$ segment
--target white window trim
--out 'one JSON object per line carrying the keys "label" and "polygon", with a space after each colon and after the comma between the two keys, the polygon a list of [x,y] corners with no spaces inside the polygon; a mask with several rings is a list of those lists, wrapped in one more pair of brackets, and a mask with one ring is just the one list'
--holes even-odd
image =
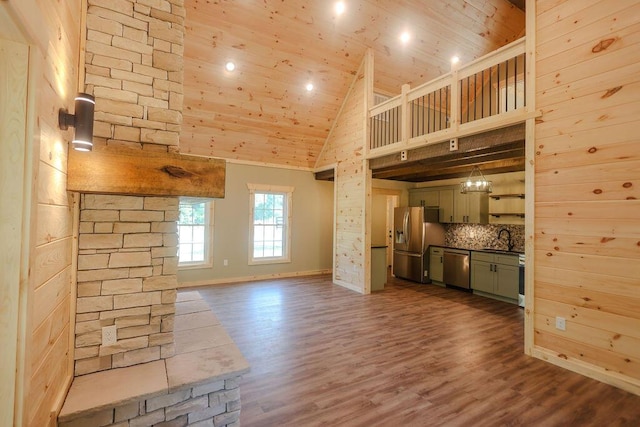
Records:
{"label": "white window trim", "polygon": [[214,220],[214,199],[183,197],[180,199],[183,200],[208,203],[208,208],[206,208],[206,213],[205,238],[206,238],[204,250],[205,254],[204,257],[204,261],[186,262],[178,262],[178,270],[184,270],[210,268],[213,268],[213,242]]}
{"label": "white window trim", "polygon": [[[249,222],[248,260],[248,265],[279,264],[291,262],[291,243],[292,197],[295,187],[247,183],[247,185],[250,195],[250,206],[248,222]],[[285,254],[281,257],[262,258],[256,259],[253,258],[254,228],[254,218],[255,196],[255,192],[261,192],[286,193],[286,232],[284,244],[285,246]]]}

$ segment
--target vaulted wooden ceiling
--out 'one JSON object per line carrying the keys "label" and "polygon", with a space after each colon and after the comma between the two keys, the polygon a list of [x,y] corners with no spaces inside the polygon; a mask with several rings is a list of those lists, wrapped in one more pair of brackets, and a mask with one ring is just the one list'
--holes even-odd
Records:
{"label": "vaulted wooden ceiling", "polygon": [[[524,35],[524,12],[506,0],[345,0],[346,11],[341,15],[336,14],[333,1],[317,0],[186,0],[185,73],[184,121],[181,142],[181,152],[224,158],[306,168],[313,168],[367,48],[373,49],[375,61],[374,87],[377,92],[396,95],[404,83],[416,86],[449,71],[451,57],[457,54],[465,64]],[[412,36],[406,45],[401,44],[400,35],[405,30]],[[228,60],[236,64],[236,71],[228,72],[223,68]],[[313,82],[314,90],[307,93],[305,85]]]}

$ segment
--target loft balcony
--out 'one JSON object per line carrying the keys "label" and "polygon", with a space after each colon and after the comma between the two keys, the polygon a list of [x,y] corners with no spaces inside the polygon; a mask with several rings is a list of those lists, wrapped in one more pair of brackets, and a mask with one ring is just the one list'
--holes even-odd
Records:
{"label": "loft balcony", "polygon": [[468,64],[453,67],[451,72],[414,88],[404,85],[401,94],[380,103],[369,110],[369,122],[370,128],[367,158],[376,158],[401,151],[506,127],[523,122],[534,115],[527,107],[527,68],[524,37]]}

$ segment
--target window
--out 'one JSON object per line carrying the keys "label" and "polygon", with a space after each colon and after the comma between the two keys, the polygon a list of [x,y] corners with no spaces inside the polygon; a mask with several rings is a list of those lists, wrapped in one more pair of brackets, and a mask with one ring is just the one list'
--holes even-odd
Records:
{"label": "window", "polygon": [[281,263],[290,262],[290,234],[292,187],[264,186],[265,185],[248,184],[250,195],[250,228],[249,251],[249,264]]}
{"label": "window", "polygon": [[178,234],[179,242],[179,267],[197,267],[212,266],[211,255],[213,221],[212,209],[213,207],[213,201],[205,199],[189,198],[181,198],[179,206]]}

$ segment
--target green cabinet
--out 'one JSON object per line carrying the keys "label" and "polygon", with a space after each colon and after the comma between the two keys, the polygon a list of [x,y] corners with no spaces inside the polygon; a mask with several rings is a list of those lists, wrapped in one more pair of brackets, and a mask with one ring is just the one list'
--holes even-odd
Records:
{"label": "green cabinet", "polygon": [[458,191],[454,191],[454,222],[459,223],[471,223],[484,224],[488,223],[488,214],[489,198],[487,193],[469,193],[463,194]]}
{"label": "green cabinet", "polygon": [[519,268],[517,255],[491,253],[489,252],[472,251],[471,258],[471,287],[475,292],[477,291],[488,296],[493,296],[506,301],[517,303],[518,297]]}
{"label": "green cabinet", "polygon": [[447,188],[438,190],[439,198],[440,217],[440,221],[444,223],[454,223],[454,192],[453,188]]}
{"label": "green cabinet", "polygon": [[409,191],[409,206],[414,207],[424,206],[431,207],[439,207],[440,211],[440,223],[473,223],[484,224],[488,223],[488,213],[489,199],[487,193],[475,193],[461,194],[458,186],[426,188],[413,189]]}
{"label": "green cabinet", "polygon": [[430,247],[429,262],[430,275],[430,279],[435,282],[443,283],[443,263],[444,249],[440,247]]}
{"label": "green cabinet", "polygon": [[439,206],[439,193],[437,190],[427,189],[414,189],[409,191],[409,207],[435,207]]}

